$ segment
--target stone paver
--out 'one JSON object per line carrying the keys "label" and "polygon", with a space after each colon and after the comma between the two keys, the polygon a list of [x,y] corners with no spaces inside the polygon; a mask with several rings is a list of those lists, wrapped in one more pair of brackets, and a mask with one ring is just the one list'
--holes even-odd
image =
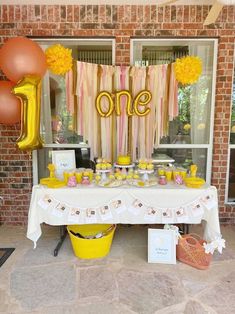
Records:
{"label": "stone paver", "polygon": [[232,271],[230,274],[222,278],[221,279],[218,283],[211,287],[201,295],[200,296],[201,301],[206,304],[212,307],[213,309],[218,311],[218,313],[222,313],[226,311],[227,309],[227,313],[235,313],[235,271]]}
{"label": "stone paver", "polygon": [[131,270],[121,270],[117,277],[119,289],[120,299],[121,302],[129,306],[138,313],[153,313],[157,310],[161,309],[168,306],[182,302],[184,299],[184,293],[179,281],[173,274],[170,276],[166,274],[162,273],[143,272],[139,272]]}
{"label": "stone paver", "polygon": [[[55,263],[55,258],[53,254],[53,249],[55,248],[58,241],[54,239],[43,239],[43,240],[39,242],[36,249],[30,248],[24,255],[17,265],[19,267],[26,267],[42,265]],[[56,257],[56,262],[63,262],[74,261],[74,262],[77,260],[73,253],[71,244],[69,238],[67,237],[64,244],[61,249],[60,254]]]}
{"label": "stone paver", "polygon": [[[58,239],[59,235],[58,227],[44,226],[42,236],[38,242],[37,248],[33,251],[33,244],[25,237],[26,229],[21,227],[14,227],[0,226],[0,247],[8,246],[17,248],[4,265],[0,269],[0,314],[94,314],[197,314],[226,314],[235,313],[235,227],[222,228],[222,233],[227,242],[227,248],[222,255],[216,254],[209,269],[204,271],[197,270],[187,265],[180,263],[173,265],[147,264],[147,226],[119,227],[115,236],[110,254],[103,259],[89,260],[77,259],[74,255],[68,237],[63,245],[58,257],[53,257],[53,250]],[[194,230],[200,234],[201,226],[193,226]]]}
{"label": "stone paver", "polygon": [[184,314],[209,314],[211,313],[207,310],[198,302],[192,300],[190,301],[186,304],[186,306],[184,312]]}
{"label": "stone paver", "polygon": [[12,273],[10,279],[10,291],[12,296],[17,300],[21,302],[23,308],[30,309],[34,309],[44,304],[44,306],[62,304],[74,300],[76,296],[76,268],[72,265],[64,265],[56,264],[54,265],[39,267],[28,267],[15,269]]}
{"label": "stone paver", "polygon": [[85,298],[94,297],[106,300],[112,300],[118,297],[118,293],[115,281],[114,274],[106,267],[98,267],[85,269],[80,270],[79,298]]}

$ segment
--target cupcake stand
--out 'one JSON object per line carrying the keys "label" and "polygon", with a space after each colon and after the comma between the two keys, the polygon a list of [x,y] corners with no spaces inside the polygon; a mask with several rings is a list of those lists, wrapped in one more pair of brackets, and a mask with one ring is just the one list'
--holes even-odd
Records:
{"label": "cupcake stand", "polygon": [[139,169],[138,171],[140,175],[141,173],[143,181],[149,181],[149,175],[154,173],[154,170],[143,170]]}
{"label": "cupcake stand", "polygon": [[111,172],[112,170],[113,169],[108,169],[104,170],[100,169],[95,171],[97,172],[97,173],[101,175],[101,182],[106,182],[107,180],[107,174]]}

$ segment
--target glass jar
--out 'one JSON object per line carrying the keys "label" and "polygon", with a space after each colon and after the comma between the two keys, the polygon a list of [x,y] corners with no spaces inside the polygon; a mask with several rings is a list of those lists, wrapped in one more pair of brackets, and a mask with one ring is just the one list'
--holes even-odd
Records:
{"label": "glass jar", "polygon": [[158,183],[161,185],[166,185],[167,183],[166,176],[160,176],[159,179]]}

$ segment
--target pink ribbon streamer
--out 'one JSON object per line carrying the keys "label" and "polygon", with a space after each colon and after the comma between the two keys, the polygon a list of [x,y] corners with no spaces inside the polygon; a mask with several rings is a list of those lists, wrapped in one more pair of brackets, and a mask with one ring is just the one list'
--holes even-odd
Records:
{"label": "pink ribbon streamer", "polygon": [[178,116],[178,83],[175,76],[174,68],[174,64],[171,64],[170,82],[169,91],[169,121],[171,121],[176,117]]}
{"label": "pink ribbon streamer", "polygon": [[[136,148],[138,148],[138,154],[139,158],[145,158],[145,119],[139,117],[133,114],[132,119],[132,160],[136,160]],[[145,67],[132,67],[130,75],[132,76],[133,96],[134,98],[140,91],[145,89],[146,69]]]}
{"label": "pink ribbon streamer", "polygon": [[[112,142],[111,138],[112,132],[112,116],[111,116],[107,118],[101,118],[101,141],[102,157],[109,159],[113,158],[112,157],[112,146],[111,148]],[[113,66],[105,65],[101,65],[102,70],[101,81],[100,91],[107,91],[111,93],[112,93],[112,77],[114,72],[114,68]],[[102,98],[102,105],[105,110],[107,110],[108,106],[108,101],[106,98]]]}
{"label": "pink ribbon streamer", "polygon": [[[117,153],[120,155],[127,154],[128,147],[128,117],[126,113],[126,98],[124,95],[121,99],[120,110],[121,108],[121,115],[117,117]],[[128,90],[129,88],[129,67],[127,66],[117,66],[115,67],[115,71],[116,81],[115,88],[117,91],[124,90]]]}

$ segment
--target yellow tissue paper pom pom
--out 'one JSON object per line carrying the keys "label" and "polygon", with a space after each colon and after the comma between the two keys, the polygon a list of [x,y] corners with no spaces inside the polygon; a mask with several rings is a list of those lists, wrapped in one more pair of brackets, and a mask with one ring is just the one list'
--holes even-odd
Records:
{"label": "yellow tissue paper pom pom", "polygon": [[203,123],[201,123],[197,125],[197,129],[200,130],[206,129],[205,128],[205,124]]}
{"label": "yellow tissue paper pom pom", "polygon": [[188,123],[184,125],[183,129],[186,131],[189,131],[187,130],[191,129],[191,125]]}
{"label": "yellow tissue paper pom pom", "polygon": [[63,75],[67,72],[72,68],[73,59],[72,58],[72,50],[64,47],[60,44],[56,44],[52,46],[48,48],[47,48],[45,52],[47,65],[49,70],[53,73],[57,75]]}
{"label": "yellow tissue paper pom pom", "polygon": [[195,56],[187,56],[176,60],[174,67],[175,74],[176,78],[176,80],[184,85],[196,83],[200,76],[202,72],[202,62],[200,58]]}

